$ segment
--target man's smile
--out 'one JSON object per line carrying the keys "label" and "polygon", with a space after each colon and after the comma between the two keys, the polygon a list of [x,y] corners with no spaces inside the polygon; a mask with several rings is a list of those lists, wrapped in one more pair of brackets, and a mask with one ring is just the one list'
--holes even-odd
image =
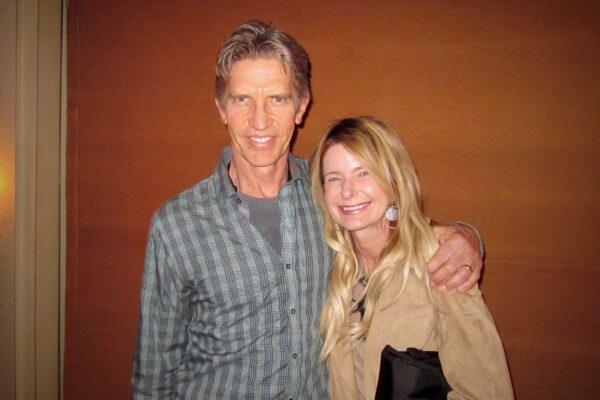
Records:
{"label": "man's smile", "polygon": [[251,142],[259,144],[265,144],[270,142],[274,139],[273,138],[272,136],[251,136],[248,138]]}

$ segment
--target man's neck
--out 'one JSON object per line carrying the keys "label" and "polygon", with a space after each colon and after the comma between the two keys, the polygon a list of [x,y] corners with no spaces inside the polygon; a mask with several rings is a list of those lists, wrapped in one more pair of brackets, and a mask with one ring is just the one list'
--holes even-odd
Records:
{"label": "man's neck", "polygon": [[236,187],[237,191],[246,195],[258,198],[273,198],[277,197],[280,189],[288,181],[288,157],[282,157],[278,162],[273,165],[262,167],[256,167],[234,156],[231,161],[229,168],[229,175],[233,185]]}

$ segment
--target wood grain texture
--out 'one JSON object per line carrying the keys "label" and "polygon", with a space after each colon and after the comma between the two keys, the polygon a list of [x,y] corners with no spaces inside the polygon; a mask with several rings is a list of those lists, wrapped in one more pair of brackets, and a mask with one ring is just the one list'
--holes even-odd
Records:
{"label": "wood grain texture", "polygon": [[599,242],[600,169],[599,150],[600,104],[600,7],[587,1],[516,2],[376,1],[229,2],[155,1],[136,2],[71,0],[69,7],[69,84],[67,337],[65,399],[104,399],[109,388],[113,399],[128,398],[130,368],[146,233],[152,213],[162,202],[211,173],[221,148],[229,142],[213,103],[214,59],[221,40],[236,26],[251,17],[267,20],[293,34],[311,55],[313,103],[303,128],[298,132],[294,150],[297,155],[309,156],[320,134],[334,118],[370,113],[390,122],[399,131],[410,150],[427,191],[427,211],[439,221],[466,220],[477,226],[484,236],[487,250],[487,268],[482,287],[505,343],[518,399],[590,398],[600,362],[598,311],[599,266],[595,252]]}

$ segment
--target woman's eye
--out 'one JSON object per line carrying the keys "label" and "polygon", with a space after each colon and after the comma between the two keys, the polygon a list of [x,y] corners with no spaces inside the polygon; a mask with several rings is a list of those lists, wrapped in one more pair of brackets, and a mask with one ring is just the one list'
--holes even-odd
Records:
{"label": "woman's eye", "polygon": [[368,171],[364,170],[364,171],[359,172],[358,176],[361,177],[367,176],[370,175]]}

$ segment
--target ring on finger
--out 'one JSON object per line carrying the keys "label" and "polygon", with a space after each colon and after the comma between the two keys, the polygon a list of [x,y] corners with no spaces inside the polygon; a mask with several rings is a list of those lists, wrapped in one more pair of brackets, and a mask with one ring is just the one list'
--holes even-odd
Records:
{"label": "ring on finger", "polygon": [[467,264],[463,264],[462,267],[464,267],[470,271],[470,273],[473,273],[474,272],[472,267],[471,266]]}

